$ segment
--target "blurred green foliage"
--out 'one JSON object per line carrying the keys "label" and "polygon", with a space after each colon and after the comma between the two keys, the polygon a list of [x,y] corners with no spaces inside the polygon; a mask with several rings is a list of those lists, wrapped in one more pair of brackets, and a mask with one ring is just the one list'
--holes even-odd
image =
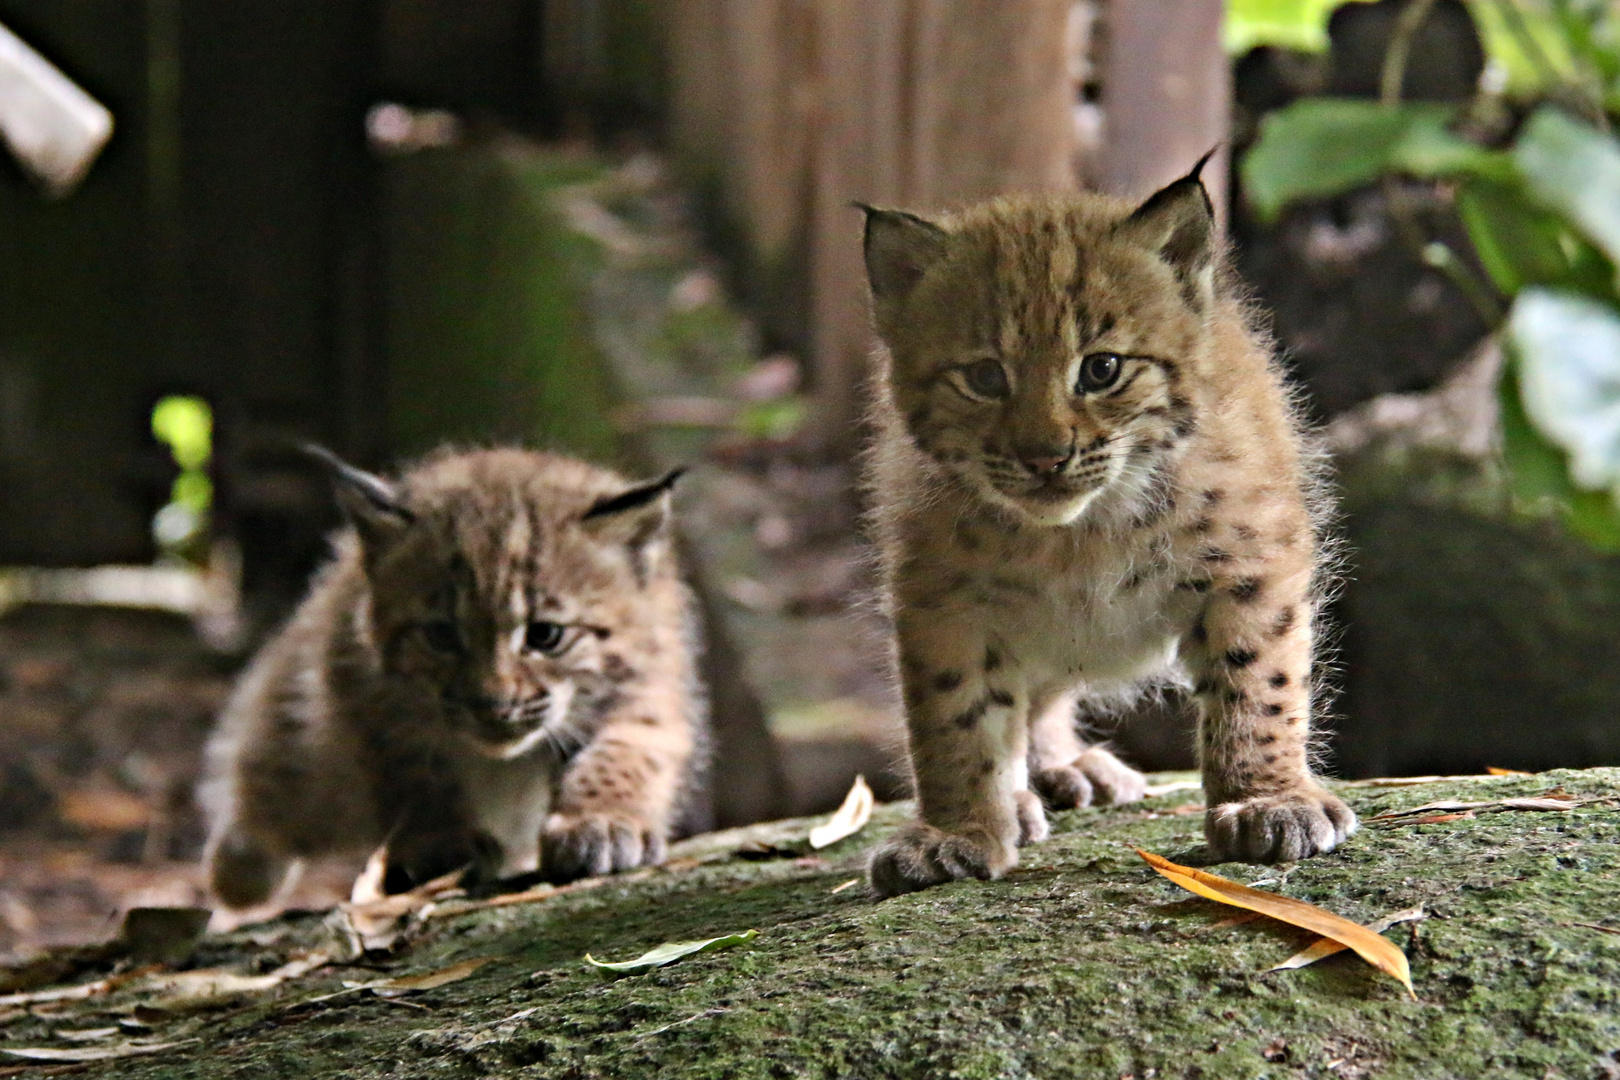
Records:
{"label": "blurred green foliage", "polygon": [[1328,47],[1327,24],[1332,12],[1345,0],[1228,0],[1223,27],[1223,43],[1228,53],[1238,56],[1257,46],[1267,45],[1307,52],[1320,52]]}
{"label": "blurred green foliage", "polygon": [[[1475,254],[1503,302],[1502,334],[1510,359],[1502,385],[1504,457],[1516,503],[1532,512],[1555,505],[1575,532],[1604,549],[1620,550],[1620,233],[1620,143],[1612,129],[1620,104],[1620,6],[1605,0],[1470,0],[1490,61],[1478,100],[1462,107],[1384,100],[1303,99],[1264,118],[1258,140],[1242,163],[1244,189],[1261,219],[1272,219],[1293,201],[1330,197],[1393,175],[1442,183],[1452,193]],[[1483,307],[1497,306],[1460,260],[1434,241],[1423,249],[1425,260],[1448,269]],[[1510,141],[1478,117],[1527,112]]]}
{"label": "blurred green foliage", "polygon": [[181,471],[172,484],[169,503],[160,509],[153,522],[153,530],[160,547],[171,554],[183,557],[196,554],[193,549],[205,532],[212,503],[213,487],[207,468],[212,456],[213,417],[209,404],[200,397],[174,395],[163,398],[155,406],[151,415],[151,429],[155,438],[169,447],[172,458]]}

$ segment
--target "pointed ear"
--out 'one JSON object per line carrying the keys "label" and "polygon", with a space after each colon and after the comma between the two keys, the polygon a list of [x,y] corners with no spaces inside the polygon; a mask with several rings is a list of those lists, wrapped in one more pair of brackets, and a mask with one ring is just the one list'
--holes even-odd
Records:
{"label": "pointed ear", "polygon": [[924,219],[902,211],[881,209],[861,203],[855,203],[866,215],[864,238],[864,258],[875,307],[881,313],[905,300],[930,267],[945,253],[949,235],[938,226]]}
{"label": "pointed ear", "polygon": [[364,548],[376,550],[394,541],[415,520],[415,516],[403,503],[395,486],[383,478],[350,465],[325,448],[307,442],[301,446],[303,452],[321,462],[331,473],[337,500],[346,517],[359,532]]}
{"label": "pointed ear", "polygon": [[671,515],[669,494],[675,483],[685,472],[685,468],[676,468],[657,480],[634,487],[620,494],[599,499],[580,516],[581,523],[602,543],[621,543],[629,549],[636,561],[638,575],[644,579],[646,571],[644,552],[650,543],[664,533]]}
{"label": "pointed ear", "polygon": [[1215,225],[1212,201],[1200,178],[1201,170],[1215,152],[1212,148],[1188,174],[1156,192],[1131,214],[1122,227],[1167,262],[1182,283],[1189,302],[1202,312],[1212,303],[1214,289]]}

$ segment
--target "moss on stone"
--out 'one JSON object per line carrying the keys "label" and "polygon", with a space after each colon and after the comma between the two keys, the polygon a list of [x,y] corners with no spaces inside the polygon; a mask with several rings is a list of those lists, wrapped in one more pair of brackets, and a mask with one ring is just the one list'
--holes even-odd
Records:
{"label": "moss on stone", "polygon": [[[352,994],[304,1007],[298,1001],[370,973],[339,970],[283,989],[279,998],[235,1012],[176,1020],[159,1032],[197,1041],[161,1055],[94,1066],[87,1075],[167,1078],[536,1076],[561,1077],[1276,1077],[1605,1076],[1620,1048],[1620,936],[1590,926],[1620,923],[1620,769],[1344,790],[1363,817],[1442,799],[1479,800],[1538,794],[1556,785],[1589,802],[1565,813],[1495,812],[1429,825],[1369,824],[1340,852],[1288,867],[1223,866],[1219,872],[1322,905],[1361,922],[1421,904],[1430,917],[1389,933],[1410,955],[1418,1000],[1347,953],[1300,971],[1264,974],[1303,943],[1304,935],[1265,920],[1220,926],[1235,911],[1187,895],[1148,869],[1131,850],[1138,845],[1184,861],[1198,858],[1201,820],[1182,791],[1141,805],[1057,814],[1052,840],[1025,850],[1023,866],[1000,882],[967,881],[883,902],[840,884],[860,875],[863,849],[907,812],[887,807],[864,833],[813,857],[799,856],[806,823],[781,823],[688,842],[674,868],[540,902],[431,921],[396,966],[419,972],[478,955],[497,958],[468,979],[410,998],[431,1012]],[[753,927],[761,933],[751,944],[695,956],[647,975],[612,979],[583,964],[582,954],[624,959],[662,941],[706,937]],[[16,1046],[32,1022],[7,1029]],[[747,840],[756,858],[729,855]]]}

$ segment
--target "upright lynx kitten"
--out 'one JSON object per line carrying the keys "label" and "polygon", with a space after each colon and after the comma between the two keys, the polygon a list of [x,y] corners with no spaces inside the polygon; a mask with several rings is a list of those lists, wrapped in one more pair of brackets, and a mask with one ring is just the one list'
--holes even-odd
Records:
{"label": "upright lynx kitten", "polygon": [[298,858],[389,845],[390,864],[417,882],[471,862],[484,877],[499,877],[539,869],[559,880],[659,862],[679,803],[691,786],[704,736],[703,701],[695,685],[686,589],[679,579],[668,531],[670,477],[637,487],[608,471],[563,457],[508,449],[436,454],[394,483],[331,460],[351,528],[338,535],[336,555],[293,618],[244,673],[210,744],[201,799],[212,823],[207,855],[212,886],[224,903],[238,907],[267,899]]}
{"label": "upright lynx kitten", "polygon": [[1267,346],[1223,281],[1209,199],[1195,171],[1135,208],[1103,195],[998,200],[933,223],[899,211],[868,209],[865,248],[877,330],[887,348],[878,364],[871,478],[921,818],[879,847],[869,869],[875,891],[887,896],[970,875],[994,879],[1017,863],[1017,847],[1048,835],[1040,795],[1056,808],[1141,798],[1143,777],[1075,734],[1076,702],[1167,676],[1191,676],[1202,713],[1199,750],[1208,805],[1204,832],[1218,856],[1269,863],[1329,851],[1356,828],[1352,811],[1313,780],[1308,761],[1313,620],[1322,558],[1312,512],[1322,508],[1298,422]]}

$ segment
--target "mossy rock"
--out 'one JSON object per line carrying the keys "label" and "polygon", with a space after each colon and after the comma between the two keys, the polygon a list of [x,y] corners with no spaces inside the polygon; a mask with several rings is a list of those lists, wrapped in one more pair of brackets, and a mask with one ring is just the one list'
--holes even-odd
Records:
{"label": "mossy rock", "polygon": [[[687,842],[670,868],[535,902],[431,920],[405,950],[383,962],[397,972],[426,972],[473,957],[494,958],[469,978],[393,1002],[352,993],[308,1001],[375,972],[328,968],[239,1010],[155,1022],[154,1038],[194,1040],[153,1055],[91,1066],[84,1075],[128,1078],[391,1077],[1207,1077],[1593,1077],[1620,1066],[1620,769],[1342,789],[1364,818],[1447,799],[1480,802],[1564,788],[1579,804],[1565,812],[1489,811],[1428,824],[1369,823],[1339,852],[1283,868],[1225,865],[1216,872],[1318,904],[1361,922],[1421,905],[1428,917],[1388,933],[1410,958],[1417,997],[1347,953],[1300,971],[1266,973],[1303,944],[1304,936],[1267,920],[1222,924],[1237,911],[1189,896],[1143,865],[1135,846],[1188,862],[1199,855],[1201,818],[1184,790],[1136,805],[1056,814],[1052,840],[1025,850],[1022,867],[998,882],[968,881],[878,903],[859,882],[864,849],[910,811],[903,804],[882,808],[867,831],[814,856],[805,854],[806,821],[760,826]],[[664,941],[708,937],[756,927],[756,939],[639,976],[611,978],[583,963],[584,953],[622,960]],[[78,1003],[51,1020],[12,1019],[0,1046],[44,1045],[47,1027],[93,1027],[133,1008],[128,993]],[[307,917],[268,949],[263,926],[209,943],[210,964],[232,954],[271,967],[319,929],[320,920]]]}
{"label": "mossy rock", "polygon": [[1341,472],[1349,569],[1334,621],[1343,628],[1338,731],[1333,741],[1335,762],[1344,776],[1479,772],[1489,766],[1534,769],[1615,765],[1620,756],[1620,556],[1599,551],[1565,531],[1557,519],[1515,513],[1493,462],[1424,449],[1395,452],[1387,450],[1344,460]]}

